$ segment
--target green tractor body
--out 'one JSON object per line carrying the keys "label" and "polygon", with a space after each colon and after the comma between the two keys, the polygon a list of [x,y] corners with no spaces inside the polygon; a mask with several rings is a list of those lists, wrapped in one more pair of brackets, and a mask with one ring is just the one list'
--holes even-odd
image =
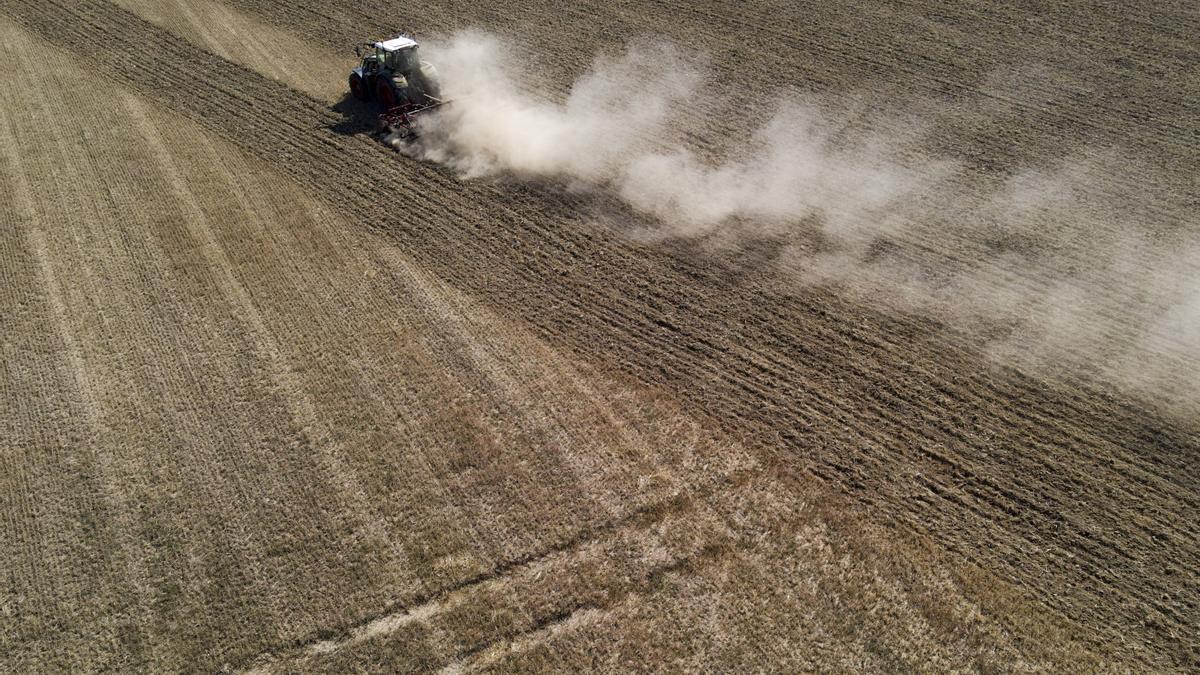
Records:
{"label": "green tractor body", "polygon": [[350,73],[349,80],[350,92],[360,100],[376,99],[386,112],[398,107],[413,110],[440,102],[440,88],[436,71],[431,64],[420,59],[418,43],[406,36],[399,36],[387,40],[361,45],[355,49],[361,59],[361,64]]}

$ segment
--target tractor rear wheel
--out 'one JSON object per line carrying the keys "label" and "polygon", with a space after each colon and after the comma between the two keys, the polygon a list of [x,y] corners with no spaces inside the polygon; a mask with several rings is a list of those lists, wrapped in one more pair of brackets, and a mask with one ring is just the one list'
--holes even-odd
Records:
{"label": "tractor rear wheel", "polygon": [[377,82],[376,89],[376,97],[380,102],[386,111],[398,105],[397,94],[391,80],[384,77],[380,77]]}
{"label": "tractor rear wheel", "polygon": [[352,94],[357,100],[367,100],[369,94],[362,78],[358,73],[352,73],[349,78],[349,87]]}

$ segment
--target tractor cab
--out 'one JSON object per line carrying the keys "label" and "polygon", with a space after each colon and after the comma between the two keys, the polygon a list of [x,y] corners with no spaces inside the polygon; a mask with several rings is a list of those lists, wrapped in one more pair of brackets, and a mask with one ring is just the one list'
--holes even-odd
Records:
{"label": "tractor cab", "polygon": [[405,74],[420,69],[420,62],[417,43],[410,38],[402,36],[383,41],[373,43],[375,59],[383,67],[393,72]]}

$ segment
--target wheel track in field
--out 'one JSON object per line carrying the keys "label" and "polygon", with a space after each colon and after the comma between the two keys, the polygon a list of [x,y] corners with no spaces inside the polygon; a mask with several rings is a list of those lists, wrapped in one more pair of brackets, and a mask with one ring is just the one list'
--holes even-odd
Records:
{"label": "wheel track in field", "polygon": [[[237,110],[226,106],[223,113],[234,120],[235,126],[231,127],[229,119],[199,119],[202,123],[221,132],[228,137],[232,137],[240,144],[247,147],[256,154],[279,162],[278,157],[274,157],[264,146],[269,147],[273,144],[285,152],[294,150],[297,155],[302,153],[309,154],[309,158],[318,160],[327,165],[349,164],[346,162],[338,162],[338,157],[327,157],[318,152],[317,146],[323,146],[337,152],[352,152],[367,156],[384,157],[377,148],[373,148],[370,143],[360,139],[328,138],[308,139],[314,147],[311,152],[307,151],[304,144],[299,139],[286,139],[286,130],[282,132],[272,126],[270,116],[266,120],[243,117],[239,120]],[[705,369],[706,360],[699,358],[691,359],[683,356],[677,351],[665,350],[661,352],[662,358],[651,358],[641,357],[641,365],[634,365],[635,370],[644,373],[652,372],[661,363],[677,362],[681,367],[678,372],[683,374],[676,379],[684,381],[695,380],[695,374]],[[232,71],[235,82],[237,78],[244,79],[245,88],[234,85],[222,87],[216,77],[198,80],[193,90],[201,93],[204,89],[205,80],[212,79],[218,92],[223,90],[232,94],[233,98],[241,98],[243,104],[256,105],[253,97],[247,99],[245,94],[235,94],[241,90],[254,91],[258,89],[270,89],[267,85],[255,82],[255,78],[248,73],[216,62],[214,71],[204,71],[211,76],[215,72],[226,76]],[[209,110],[209,106],[216,104],[202,101],[195,103],[189,101],[173,100],[170,94],[154,96],[144,79],[139,80],[138,74],[109,64],[118,78],[131,82],[137,88],[175,108],[180,109],[190,116],[197,118],[205,112]],[[286,109],[275,115],[275,119],[282,123],[294,115],[299,115],[301,119],[306,118],[320,120],[328,120],[330,116],[316,106],[295,101],[298,97],[293,96],[281,87],[269,92],[274,96],[260,96],[260,101],[265,99],[271,101],[290,100],[296,112]],[[350,198],[344,197],[334,200],[341,206],[349,206],[349,213],[363,214],[368,222],[379,222],[378,213],[369,205],[372,200],[371,191],[360,188],[358,189],[368,191],[367,195],[357,196],[357,203]],[[472,210],[468,199],[453,206],[447,206],[430,200],[425,202],[432,211],[456,217],[469,216]],[[623,246],[613,247],[584,234],[582,239],[576,239],[576,245],[591,247],[593,253],[606,249],[621,252],[635,252],[639,255],[649,255],[642,251]],[[425,174],[432,173],[432,178],[426,175],[420,177],[433,183],[432,187],[443,189],[447,187],[461,189],[469,189],[455,184],[447,175],[426,171]],[[641,311],[626,311],[617,313],[617,317],[606,331],[611,335],[621,335],[627,330],[620,322],[629,320],[620,318],[634,316]],[[543,332],[548,331],[562,340],[563,336],[556,333],[553,321],[547,326],[546,322],[548,317],[535,311],[531,319]],[[730,400],[743,409],[742,415],[744,420],[754,420],[756,416],[754,411],[755,401],[740,401],[735,397]],[[762,426],[768,428],[786,428],[790,422],[800,421],[793,415],[785,415],[781,418],[777,417]],[[321,171],[315,170],[309,171],[293,168],[293,172],[299,175],[302,180],[321,182]],[[107,14],[102,12],[92,20],[91,29],[107,28],[104,24],[106,18],[111,18],[111,12]],[[519,215],[519,205],[505,215],[512,224],[526,225],[530,223],[523,222]],[[787,405],[791,402],[786,394],[778,396],[770,396],[768,391],[768,400],[774,400],[778,404]],[[244,125],[242,129],[264,135],[253,141],[238,130],[237,124]],[[496,260],[497,258],[480,248],[475,249],[474,255],[485,260]],[[538,287],[539,274],[524,274],[525,279],[529,281],[529,286]],[[676,337],[670,329],[663,329],[650,334],[660,338],[666,336]],[[838,406],[834,404],[827,404],[834,413],[825,419],[835,419],[839,408],[845,411],[848,406]],[[144,27],[140,27],[133,21],[132,31],[143,35],[149,31]],[[987,411],[1004,410],[1006,406],[999,403],[992,403]],[[136,45],[129,45],[125,48],[131,50],[125,54],[131,58],[137,55]],[[552,264],[531,259],[530,263],[539,264],[543,271]],[[414,200],[423,200],[423,196],[413,189],[409,196]],[[587,308],[587,315],[592,313],[594,305],[589,303],[580,303]],[[581,348],[583,352],[597,356],[596,349]],[[919,433],[901,440],[913,439],[919,442],[922,437]],[[659,296],[663,305],[669,305],[671,300],[663,296]],[[502,300],[506,297],[506,293],[493,293],[491,297],[498,297]],[[844,411],[841,415],[844,419],[852,419],[854,415]],[[872,500],[860,491],[855,495],[861,499]],[[171,81],[170,73],[162,73],[163,81]],[[1189,447],[1187,443],[1180,443],[1177,450],[1184,450]],[[751,385],[754,398],[762,392]],[[732,379],[739,384],[750,384],[741,381],[736,374]],[[114,35],[114,44],[122,43],[119,35]],[[945,488],[953,493],[955,487],[950,483]],[[415,228],[410,223],[407,228],[411,234]],[[1019,503],[1012,507],[1019,511],[1023,505]],[[1168,454],[1176,450],[1169,447],[1164,450]],[[55,33],[48,33],[47,36],[54,40]],[[622,352],[617,346],[618,353],[629,355],[628,351]],[[564,302],[571,302],[572,298],[563,297]],[[102,9],[97,5],[89,10],[97,10]],[[487,189],[482,189],[485,194],[494,191]],[[392,175],[399,175],[400,171],[393,171]],[[785,312],[784,316],[794,316],[789,312]],[[397,166],[404,166],[402,162],[397,161]],[[262,116],[260,108],[255,114]],[[275,136],[275,141],[265,142]],[[694,321],[693,317],[685,317],[685,319]],[[974,377],[976,381],[987,378]],[[1034,536],[1032,540],[1037,541],[1040,537]],[[701,274],[697,274],[701,279],[706,278]],[[774,331],[764,330],[769,335]],[[343,175],[354,175],[352,171]],[[515,270],[518,274],[526,270]],[[1186,492],[1179,493],[1185,496],[1190,493]],[[194,57],[204,59],[200,54]],[[510,302],[517,299],[510,296]],[[799,365],[793,360],[792,366]],[[610,296],[607,300],[615,300]],[[641,310],[646,308],[643,303]],[[46,35],[46,29],[41,30]],[[581,349],[577,344],[575,349]],[[1070,447],[1069,443],[1063,447]],[[214,107],[213,112],[218,112]],[[221,70],[227,71],[221,74]],[[1036,385],[1032,389],[1037,390]],[[1085,406],[1092,402],[1086,402]],[[845,474],[845,468],[841,472]],[[136,60],[131,62],[137,64]],[[634,305],[630,309],[638,306]]]}
{"label": "wheel track in field", "polygon": [[534,569],[553,558],[574,553],[586,547],[623,532],[645,532],[669,517],[683,513],[706,491],[698,491],[694,496],[685,491],[663,501],[643,506],[610,521],[579,531],[569,538],[542,549],[504,560],[490,569],[440,589],[432,590],[386,607],[339,629],[335,636],[323,635],[295,641],[252,656],[234,666],[234,670],[254,670],[267,667],[279,660],[286,662],[304,658],[305,654],[322,650],[323,643],[332,643],[336,650],[356,641],[356,636],[375,624],[388,623],[408,615],[420,616],[436,610],[448,598],[473,588],[495,583],[524,569]]}
{"label": "wheel track in field", "polygon": [[[708,543],[662,564],[646,576],[651,588],[625,588],[598,601],[575,602],[535,622],[523,633],[505,637],[502,642],[478,643],[451,662],[456,665],[497,667],[501,673],[509,669],[504,660],[531,647],[558,653],[561,646],[544,629],[548,623],[557,631],[578,631],[580,626],[568,626],[571,617],[584,612],[590,620],[620,625],[640,613],[624,601],[627,593],[641,594],[643,601],[655,602],[653,588],[672,585],[671,576],[686,584],[685,578],[705,577],[707,570],[719,568],[718,576],[724,577],[740,564],[752,560],[760,562],[771,558],[793,560],[792,573],[780,572],[755,580],[762,585],[775,587],[774,604],[823,605],[832,615],[866,613],[867,608],[857,606],[857,596],[845,590],[865,581],[867,585],[880,583],[877,569],[865,579],[849,579],[824,573],[814,580],[809,572],[837,559],[841,553],[825,548],[823,563],[803,554],[795,559],[797,541],[811,541],[813,533],[801,515],[808,507],[787,505],[798,494],[789,489],[781,502],[763,498],[773,493],[750,479],[702,500],[693,500],[697,509],[707,509],[719,518],[718,531],[704,538]],[[970,638],[946,635],[926,624],[924,629],[895,636],[894,624],[912,628],[914,622],[895,619],[895,615],[862,625],[830,627],[819,612],[800,622],[816,624],[818,633],[828,637],[821,651],[836,652],[843,646],[860,669],[867,658],[881,670],[900,670],[928,665],[929,660],[897,656],[875,649],[874,645],[902,643],[926,645],[913,651],[927,655],[940,651],[929,644],[960,644],[981,637],[978,632]],[[796,664],[796,655],[785,648],[772,651],[766,662],[781,670],[807,671],[820,668]],[[912,608],[911,599],[920,592],[903,585],[891,588],[889,608]],[[1024,658],[1020,651],[985,638],[986,647],[976,645],[968,651],[979,653],[998,648],[1004,652],[1003,662]],[[854,549],[859,560],[874,561],[879,550]],[[705,660],[676,663],[684,669],[702,669]],[[790,582],[805,585],[804,598],[797,598]],[[943,652],[938,665],[951,669],[945,659],[953,648]],[[763,523],[750,514],[777,514]],[[590,654],[595,635],[582,638]],[[641,660],[643,664],[660,662],[656,654]],[[837,526],[818,525],[818,531],[825,533]],[[708,601],[722,602],[726,596],[719,594]],[[762,644],[763,650],[779,645]],[[950,664],[960,660],[949,655]],[[890,669],[881,664],[892,661]]]}
{"label": "wheel track in field", "polygon": [[[788,543],[763,538],[760,528],[785,529],[777,520],[809,525],[808,506],[787,507],[784,514],[762,508],[773,516],[769,524],[748,517],[747,504],[766,498],[792,500],[809,490],[803,486],[797,491],[790,478],[752,469],[719,484],[709,484],[691,492],[680,492],[673,498],[598,528],[595,532],[516,563],[501,572],[477,578],[411,605],[394,609],[344,628],[337,635],[314,639],[252,657],[241,666],[253,672],[289,672],[297,669],[346,670],[352,667],[336,660],[340,653],[352,651],[369,642],[393,643],[413,636],[431,635],[437,654],[434,662],[422,662],[421,669],[474,667],[547,638],[546,628],[559,626],[580,611],[603,617],[617,613],[632,599],[650,600],[670,575],[693,575],[731,555],[760,560],[787,555]],[[510,624],[491,625],[484,631],[455,634],[453,618],[445,616],[464,606],[499,609],[526,605],[529,612]],[[982,653],[988,648],[1005,650],[1009,659],[1021,656],[1008,643],[997,643],[973,627],[971,637],[944,634],[926,625],[926,633],[917,638],[927,645],[943,640],[962,645],[983,638],[989,647],[972,646],[971,651]],[[606,559],[621,570],[620,579],[603,582],[592,578],[588,560]],[[912,607],[912,599],[920,596],[920,588],[893,587],[895,606]],[[685,543],[666,534],[681,528],[688,531],[696,521],[707,523]],[[830,585],[829,594],[845,598],[844,580],[829,579],[824,572],[817,578]],[[556,587],[566,585],[547,605],[543,587]],[[859,644],[856,653],[869,654],[873,644]],[[497,608],[494,593],[507,597]],[[963,588],[954,585],[951,594],[960,597]],[[608,557],[616,551],[622,552],[615,561]],[[564,583],[563,577],[580,577]]]}

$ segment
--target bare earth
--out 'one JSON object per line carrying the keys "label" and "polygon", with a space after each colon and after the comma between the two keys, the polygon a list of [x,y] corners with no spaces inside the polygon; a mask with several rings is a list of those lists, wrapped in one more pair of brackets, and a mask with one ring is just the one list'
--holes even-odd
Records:
{"label": "bare earth", "polygon": [[[1055,157],[1069,145],[1119,143],[1150,159],[1162,192],[1144,196],[1166,230],[1200,207],[1200,19],[1192,3],[1054,3],[1042,8],[965,3],[605,2],[390,3],[379,0],[0,0],[0,672],[121,670],[402,671],[417,670],[1186,671],[1200,664],[1200,419],[1125,389],[994,365],[974,340],[917,313],[886,311],[824,287],[779,285],[749,249],[702,250],[692,242],[648,243],[625,236],[593,196],[531,182],[462,179],[451,170],[397,155],[363,133],[362,114],[342,99],[351,43],[404,28],[437,36],[471,26],[522,42],[546,87],[565,88],[605,46],[653,33],[715,54],[736,44],[736,56],[715,66],[750,95],[789,86],[857,97],[882,107],[897,90],[950,101],[930,148],[995,172]],[[1033,62],[1053,88],[1017,99],[995,82]],[[719,156],[741,122],[719,115],[696,151]],[[950,239],[922,243],[932,255],[966,250]],[[1200,362],[1176,364],[1181,382],[1200,375]]]}

